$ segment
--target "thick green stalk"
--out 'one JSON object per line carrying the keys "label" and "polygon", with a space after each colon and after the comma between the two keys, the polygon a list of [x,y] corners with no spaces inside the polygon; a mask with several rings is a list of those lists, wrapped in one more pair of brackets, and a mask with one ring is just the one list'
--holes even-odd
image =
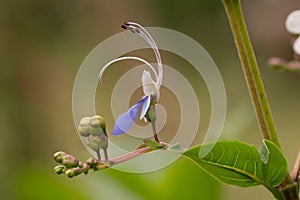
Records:
{"label": "thick green stalk", "polygon": [[246,79],[247,83],[259,122],[264,138],[271,141],[275,144],[280,148],[280,146],[268,102],[261,78],[257,63],[251,43],[248,34],[244,21],[244,18],[241,9],[239,0],[223,0],[226,11],[231,27],[233,33],[234,39],[242,65]]}
{"label": "thick green stalk", "polygon": [[[233,35],[235,43],[238,53],[243,69],[247,84],[255,109],[258,120],[263,134],[263,138],[271,141],[275,144],[280,148],[280,145],[272,117],[271,112],[262,81],[255,56],[249,37],[246,27],[245,22],[240,4],[240,0],[222,0],[226,11]],[[281,185],[283,187],[294,185],[288,173],[287,174]],[[287,192],[285,194],[287,199],[291,200],[298,199],[297,194]]]}

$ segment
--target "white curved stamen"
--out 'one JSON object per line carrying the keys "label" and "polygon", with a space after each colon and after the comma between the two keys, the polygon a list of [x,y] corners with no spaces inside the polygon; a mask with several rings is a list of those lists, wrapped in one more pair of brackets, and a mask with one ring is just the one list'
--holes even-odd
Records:
{"label": "white curved stamen", "polygon": [[[138,31],[136,31],[134,30],[136,30],[138,29],[132,30],[134,31],[135,31],[134,33],[137,33],[138,34],[150,45],[154,52],[158,63],[161,63],[160,59],[160,55],[158,50],[157,47],[154,46],[152,42],[151,44],[151,42],[145,33],[144,33],[140,31],[137,32]],[[156,83],[159,87],[161,84],[162,80],[162,76],[159,75],[161,74],[159,70],[158,77],[157,79],[156,77]],[[129,28],[131,28],[130,26]],[[157,65],[159,66],[159,64]],[[157,68],[159,69],[161,68]]]}
{"label": "white curved stamen", "polygon": [[145,32],[139,30],[135,27],[131,25],[128,26],[128,27],[131,31],[140,35],[151,47],[153,49],[156,56],[158,62],[161,62],[161,60],[159,52],[157,46],[156,47],[152,40],[144,33]]}
{"label": "white curved stamen", "polygon": [[136,33],[140,35],[151,47],[154,51],[155,54],[158,61],[159,63],[160,61],[160,56],[159,52],[157,48],[157,45],[156,47],[154,43],[153,45],[153,41],[151,41],[151,40],[148,36],[147,34],[146,34],[142,31],[131,25],[127,26],[126,28],[130,29],[133,33]]}
{"label": "white curved stamen", "polygon": [[137,60],[144,63],[145,64],[152,70],[154,74],[156,79],[158,79],[158,76],[156,71],[150,63],[143,59],[138,57],[131,56],[127,56],[125,57],[121,57],[113,60],[104,65],[99,74],[100,82],[102,85],[102,76],[105,70],[112,64],[119,61],[124,60]]}
{"label": "white curved stamen", "polygon": [[144,27],[137,23],[133,22],[127,22],[126,21],[125,26],[130,29],[134,32],[138,34],[150,45],[154,52],[156,57],[158,68],[158,73],[157,84],[159,88],[161,86],[163,73],[161,57],[157,46],[155,42],[151,36]]}
{"label": "white curved stamen", "polygon": [[[128,27],[137,31],[134,32],[143,34],[149,39],[144,39],[151,45],[149,46],[153,46],[155,51],[159,52],[158,49],[158,48],[154,40],[150,34],[149,34],[145,28],[137,23],[133,22],[129,22],[125,23],[128,24]],[[158,53],[159,57],[159,61],[161,62],[160,56]]]}
{"label": "white curved stamen", "polygon": [[158,67],[159,72],[159,76],[161,76],[159,81],[161,85],[162,77],[162,63],[159,51],[157,46],[153,38],[152,37],[147,31],[144,27],[137,23],[133,22],[128,22],[126,23],[134,27],[135,26],[137,26],[137,28],[141,29],[149,39],[148,44],[149,42],[149,45],[154,47],[153,49],[156,53],[157,51],[157,60],[159,68]]}

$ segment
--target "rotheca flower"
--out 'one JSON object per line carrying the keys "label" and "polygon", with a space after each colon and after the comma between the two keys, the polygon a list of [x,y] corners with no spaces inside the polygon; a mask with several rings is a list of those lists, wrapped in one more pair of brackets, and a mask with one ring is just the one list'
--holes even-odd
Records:
{"label": "rotheca flower", "polygon": [[139,112],[141,111],[140,116],[140,120],[151,121],[151,119],[146,115],[150,113],[150,106],[155,104],[159,101],[160,94],[159,90],[162,83],[163,72],[161,56],[157,46],[155,42],[151,36],[144,27],[137,23],[133,22],[125,22],[122,26],[123,29],[127,29],[137,34],[145,40],[150,46],[154,52],[156,58],[157,64],[157,70],[147,61],[139,57],[128,56],[117,58],[107,63],[101,70],[99,74],[100,80],[102,84],[102,77],[105,70],[112,64],[119,61],[126,60],[137,60],[145,64],[153,72],[155,80],[153,80],[149,71],[145,70],[143,72],[141,80],[143,88],[144,95],[136,104],[129,108],[129,110],[122,114],[118,116],[115,122],[111,135],[119,135],[128,132],[134,123],[136,119]]}

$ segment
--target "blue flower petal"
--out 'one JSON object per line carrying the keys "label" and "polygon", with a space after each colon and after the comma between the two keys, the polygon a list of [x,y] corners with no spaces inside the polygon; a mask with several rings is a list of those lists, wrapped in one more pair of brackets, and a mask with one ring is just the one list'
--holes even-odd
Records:
{"label": "blue flower petal", "polygon": [[150,98],[148,95],[140,100],[127,111],[124,113],[118,116],[115,122],[113,129],[111,133],[113,135],[118,135],[126,133],[132,126],[137,117],[138,113],[140,110],[142,104],[150,99]]}
{"label": "blue flower petal", "polygon": [[151,100],[150,96],[146,96],[145,99],[142,109],[140,116],[140,120],[144,118],[150,106],[150,100]]}

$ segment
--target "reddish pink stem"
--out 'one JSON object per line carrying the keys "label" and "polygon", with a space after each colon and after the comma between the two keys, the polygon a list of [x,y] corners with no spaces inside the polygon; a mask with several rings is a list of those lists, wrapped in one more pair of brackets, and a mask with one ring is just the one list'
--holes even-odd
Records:
{"label": "reddish pink stem", "polygon": [[296,161],[293,168],[291,175],[292,180],[296,182],[297,182],[299,174],[300,168],[300,151],[299,149],[298,155],[296,159]]}
{"label": "reddish pink stem", "polygon": [[143,154],[153,150],[153,148],[149,147],[145,147],[143,148],[134,150],[134,151],[124,154],[118,157],[113,158],[109,161],[111,161],[113,165],[125,162]]}

